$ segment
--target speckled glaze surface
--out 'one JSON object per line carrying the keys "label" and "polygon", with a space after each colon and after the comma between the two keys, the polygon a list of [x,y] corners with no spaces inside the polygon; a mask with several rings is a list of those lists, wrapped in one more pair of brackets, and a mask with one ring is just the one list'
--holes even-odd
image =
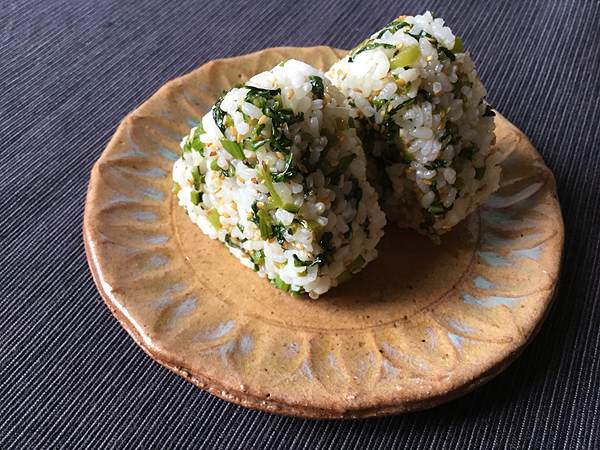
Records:
{"label": "speckled glaze surface", "polygon": [[525,136],[498,113],[497,117],[497,145],[506,153],[500,189],[478,210],[435,245],[413,231],[389,225],[378,247],[380,256],[362,272],[317,300],[286,295],[240,264],[220,242],[210,240],[189,220],[171,193],[171,165],[179,156],[179,142],[210,108],[223,89],[270,68],[283,59],[294,57],[325,70],[346,52],[323,47],[295,48],[274,48],[246,56],[212,62],[168,84],[124,120],[92,172],[84,217],[84,237],[89,264],[101,295],[123,327],[152,358],[207,391],[240,405],[287,415],[316,418],[357,418],[392,414],[431,407],[462,395],[500,373],[535,335],[552,302],[559,275],[564,232],[553,176]]}

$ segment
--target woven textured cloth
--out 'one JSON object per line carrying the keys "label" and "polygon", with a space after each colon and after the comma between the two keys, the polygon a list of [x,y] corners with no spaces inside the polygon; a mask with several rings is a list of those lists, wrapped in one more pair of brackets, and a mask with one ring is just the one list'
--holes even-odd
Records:
{"label": "woven textured cloth", "polygon": [[[214,448],[339,449],[367,448],[460,449],[600,449],[600,209],[600,101],[599,3],[595,0],[507,2],[447,1],[406,1],[391,10],[385,1],[278,2],[270,1],[146,2],[6,0],[0,10],[0,181],[1,291],[2,313],[0,449],[183,449]],[[313,421],[283,417],[235,406],[210,395],[151,360],[124,331],[101,300],[88,269],[81,232],[86,190],[90,172],[121,120],[163,85],[211,60],[245,54],[269,47],[326,45],[349,49],[401,13],[421,13],[428,9],[443,17],[470,50],[489,93],[488,101],[527,135],[555,175],[566,228],[564,264],[558,297],[540,333],[520,357],[493,381],[457,400],[434,409],[392,417],[357,421]]]}

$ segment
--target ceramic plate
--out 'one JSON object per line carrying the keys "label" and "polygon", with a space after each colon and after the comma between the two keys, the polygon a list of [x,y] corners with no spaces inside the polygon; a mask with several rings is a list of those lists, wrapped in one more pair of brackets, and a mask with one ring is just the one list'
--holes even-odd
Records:
{"label": "ceramic plate", "polygon": [[125,119],[92,171],[84,218],[84,237],[87,255],[98,289],[113,313],[141,348],[155,360],[209,392],[239,405],[294,416],[318,418],[355,418],[393,414],[434,406],[468,392],[501,372],[535,335],[551,304],[558,279],[563,243],[563,227],[553,176],[524,135],[500,115],[496,115],[497,144],[506,155],[500,189],[481,207],[435,245],[415,232],[388,225],[378,248],[380,256],[358,275],[316,300],[284,294],[243,266],[217,241],[210,240],[190,221],[171,193],[171,166],[179,156],[179,142],[209,109],[222,91],[292,56],[325,70],[346,52],[324,47],[307,48],[277,48],[227,60],[214,61],[167,85]]}

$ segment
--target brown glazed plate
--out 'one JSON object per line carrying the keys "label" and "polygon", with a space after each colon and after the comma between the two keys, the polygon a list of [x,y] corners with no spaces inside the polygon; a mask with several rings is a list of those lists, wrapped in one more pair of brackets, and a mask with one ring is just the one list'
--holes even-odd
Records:
{"label": "brown glazed plate", "polygon": [[525,136],[502,116],[496,114],[497,144],[506,153],[500,190],[436,245],[415,232],[388,225],[378,247],[379,257],[354,278],[313,301],[308,296],[290,297],[239,263],[220,242],[209,239],[190,221],[171,193],[171,165],[179,157],[179,142],[209,109],[222,92],[287,58],[297,58],[325,71],[346,52],[325,47],[303,48],[272,48],[232,59],[214,61],[181,78],[170,82],[125,119],[92,171],[84,217],[84,237],[87,256],[97,287],[109,308],[139,346],[155,360],[213,395],[243,406],[291,416],[314,418],[359,418],[387,415],[432,407],[455,398],[488,381],[508,366],[536,334],[553,300],[559,276],[564,232],[553,176]]}

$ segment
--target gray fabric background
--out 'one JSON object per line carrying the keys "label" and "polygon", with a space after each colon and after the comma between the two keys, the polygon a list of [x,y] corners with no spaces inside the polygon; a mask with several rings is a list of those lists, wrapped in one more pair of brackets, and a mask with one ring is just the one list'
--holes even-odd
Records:
{"label": "gray fabric background", "polygon": [[[0,122],[1,350],[0,449],[187,449],[208,448],[347,449],[354,448],[481,449],[599,449],[600,371],[599,308],[600,240],[600,157],[599,48],[600,9],[598,0],[510,1],[297,2],[251,1],[164,2],[4,0],[0,5]],[[443,17],[464,41],[489,92],[488,101],[526,133],[555,174],[566,227],[566,243],[562,282],[557,300],[539,335],[521,357],[493,381],[460,399],[430,410],[382,419],[328,422],[293,419],[245,409],[211,396],[151,360],[132,341],[99,298],[87,265],[80,231],[89,172],[121,120],[166,82],[215,59],[239,55],[270,47],[326,45],[350,49],[401,13],[421,13],[428,9]]]}

